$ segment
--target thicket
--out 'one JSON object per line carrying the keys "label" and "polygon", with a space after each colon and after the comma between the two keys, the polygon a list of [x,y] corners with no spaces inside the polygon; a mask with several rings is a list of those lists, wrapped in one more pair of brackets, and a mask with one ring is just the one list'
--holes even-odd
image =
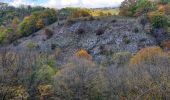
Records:
{"label": "thicket", "polygon": [[119,15],[126,16],[139,16],[143,14],[143,13],[147,13],[148,12],[156,9],[156,4],[148,0],[127,0],[123,1],[120,7],[120,11]]}
{"label": "thicket", "polygon": [[169,85],[170,73],[169,75],[170,67],[170,57],[169,53],[163,51],[158,47],[151,47],[143,49],[133,56],[129,52],[125,52],[117,53],[113,55],[113,62],[117,63],[117,64],[105,66],[99,65],[86,58],[89,54],[84,50],[79,51],[79,53],[76,58],[71,58],[68,62],[60,67],[56,65],[56,59],[52,55],[54,54],[41,53],[34,51],[26,51],[14,52],[6,50],[1,50],[0,57],[0,61],[2,61],[0,67],[1,74],[0,75],[0,99],[8,100],[11,99],[49,99],[76,100],[74,99],[83,100],[104,100],[123,99],[163,99],[168,98],[169,92],[170,90]]}
{"label": "thicket", "polygon": [[27,36],[43,28],[43,27],[53,23],[57,20],[57,14],[55,10],[53,9],[48,9],[42,12],[33,13],[33,14],[25,18],[24,19],[20,24],[18,28],[18,32],[23,36]]}

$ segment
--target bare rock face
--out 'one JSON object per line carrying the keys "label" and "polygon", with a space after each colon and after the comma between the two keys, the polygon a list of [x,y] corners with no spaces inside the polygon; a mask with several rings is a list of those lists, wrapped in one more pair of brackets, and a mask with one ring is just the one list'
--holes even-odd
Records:
{"label": "bare rock face", "polygon": [[14,50],[18,50],[33,49],[45,52],[53,52],[56,48],[60,48],[61,52],[60,56],[64,62],[66,58],[72,57],[78,50],[83,49],[87,50],[93,57],[93,60],[99,62],[103,61],[103,59],[107,60],[108,59],[115,53],[120,52],[128,52],[135,53],[142,48],[149,46],[152,46],[157,44],[155,38],[150,35],[146,33],[142,26],[136,19],[126,18],[102,18],[104,19],[92,20],[94,21],[82,20],[78,20],[74,23],[73,24],[65,25],[64,24],[60,25],[56,23],[48,27],[46,27],[53,31],[54,31],[54,35],[51,38],[47,39],[45,37],[44,30],[42,30],[36,33],[32,36],[31,36],[24,38],[18,40],[18,44],[16,45],[11,44],[9,47]]}

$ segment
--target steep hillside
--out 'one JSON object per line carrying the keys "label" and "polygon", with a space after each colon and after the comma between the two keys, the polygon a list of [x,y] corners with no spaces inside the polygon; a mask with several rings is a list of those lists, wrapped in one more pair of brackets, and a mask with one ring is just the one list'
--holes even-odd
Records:
{"label": "steep hillside", "polygon": [[149,46],[156,45],[156,39],[151,36],[143,31],[142,27],[136,19],[130,18],[120,18],[112,17],[108,18],[100,18],[92,19],[88,18],[71,20],[65,21],[57,22],[50,26],[36,33],[35,33],[28,37],[22,38],[16,41],[8,47],[17,51],[24,50],[35,50],[37,51],[50,53],[59,52],[59,54],[57,58],[59,60],[57,60],[59,64],[64,63],[69,59],[67,58],[73,57],[77,51],[81,49],[85,49],[86,50],[93,56],[93,60],[98,62],[102,62],[102,63],[106,61],[108,62],[114,53],[119,52],[128,52],[135,53],[142,48]]}

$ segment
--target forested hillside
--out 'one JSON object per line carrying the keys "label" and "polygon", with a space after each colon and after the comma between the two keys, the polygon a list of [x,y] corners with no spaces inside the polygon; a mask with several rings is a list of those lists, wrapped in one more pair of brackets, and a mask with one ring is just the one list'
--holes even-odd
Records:
{"label": "forested hillside", "polygon": [[90,8],[76,8],[68,7],[60,9],[56,9],[40,7],[34,7],[25,5],[18,7],[14,7],[4,3],[0,3],[0,100],[168,100],[170,97],[170,0],[124,0],[121,4],[119,8],[98,8],[94,9]]}

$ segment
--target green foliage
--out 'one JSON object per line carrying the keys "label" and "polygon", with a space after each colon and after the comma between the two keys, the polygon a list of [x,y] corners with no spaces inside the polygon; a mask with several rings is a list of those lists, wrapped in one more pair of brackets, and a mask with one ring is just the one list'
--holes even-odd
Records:
{"label": "green foliage", "polygon": [[135,12],[143,12],[141,13],[145,12],[145,13],[156,9],[156,7],[155,3],[151,2],[148,0],[137,0]]}
{"label": "green foliage", "polygon": [[32,49],[36,47],[37,45],[33,42],[32,41],[28,43],[27,46],[29,49]]}
{"label": "green foliage", "polygon": [[60,20],[65,19],[66,19],[72,15],[72,13],[73,13],[79,10],[81,8],[77,8],[67,7],[66,8],[62,8],[62,9],[58,11],[58,15],[59,19],[62,19]]}
{"label": "green foliage", "polygon": [[155,3],[152,2],[148,0],[124,0],[126,1],[122,2],[120,9],[120,13],[118,14],[125,16],[139,16],[143,14],[143,13],[147,13],[148,12],[156,9],[156,7]]}
{"label": "green foliage", "polygon": [[166,15],[162,13],[156,12],[155,12],[151,14],[150,13],[149,18],[151,23],[154,28],[166,28],[168,25],[168,19]]}
{"label": "green foliage", "polygon": [[35,27],[36,22],[35,17],[31,16],[25,18],[24,19],[20,24],[18,29],[18,33],[19,32],[21,36],[27,36],[33,33],[34,32],[36,32],[36,25]]}
{"label": "green foliage", "polygon": [[166,4],[170,2],[170,0],[160,0],[161,5],[162,4]]}
{"label": "green foliage", "polygon": [[53,9],[48,9],[42,12],[37,12],[32,14],[32,15],[25,18],[24,19],[20,24],[18,29],[18,33],[19,32],[21,36],[27,36],[37,31],[42,28],[43,28],[42,25],[44,26],[44,25],[46,26],[53,23],[57,20],[57,15],[55,10]]}
{"label": "green foliage", "polygon": [[0,42],[2,43],[6,42],[4,43],[9,43],[11,39],[12,40],[14,38],[13,35],[14,29],[10,28],[4,29],[6,28],[1,27],[0,30]]}
{"label": "green foliage", "polygon": [[43,65],[36,73],[37,80],[41,81],[42,82],[50,82],[52,80],[52,76],[54,76],[56,72],[55,71],[51,66],[47,65]]}
{"label": "green foliage", "polygon": [[0,28],[0,42],[2,42],[6,37],[5,29],[1,27]]}
{"label": "green foliage", "polygon": [[46,8],[38,6],[37,7],[25,6],[21,6],[16,8],[7,4],[2,4],[4,5],[1,5],[3,9],[0,10],[0,26],[3,25],[7,25],[11,23],[13,19],[17,17],[18,18],[22,20],[24,17],[29,15],[34,12],[39,12],[44,10]]}

